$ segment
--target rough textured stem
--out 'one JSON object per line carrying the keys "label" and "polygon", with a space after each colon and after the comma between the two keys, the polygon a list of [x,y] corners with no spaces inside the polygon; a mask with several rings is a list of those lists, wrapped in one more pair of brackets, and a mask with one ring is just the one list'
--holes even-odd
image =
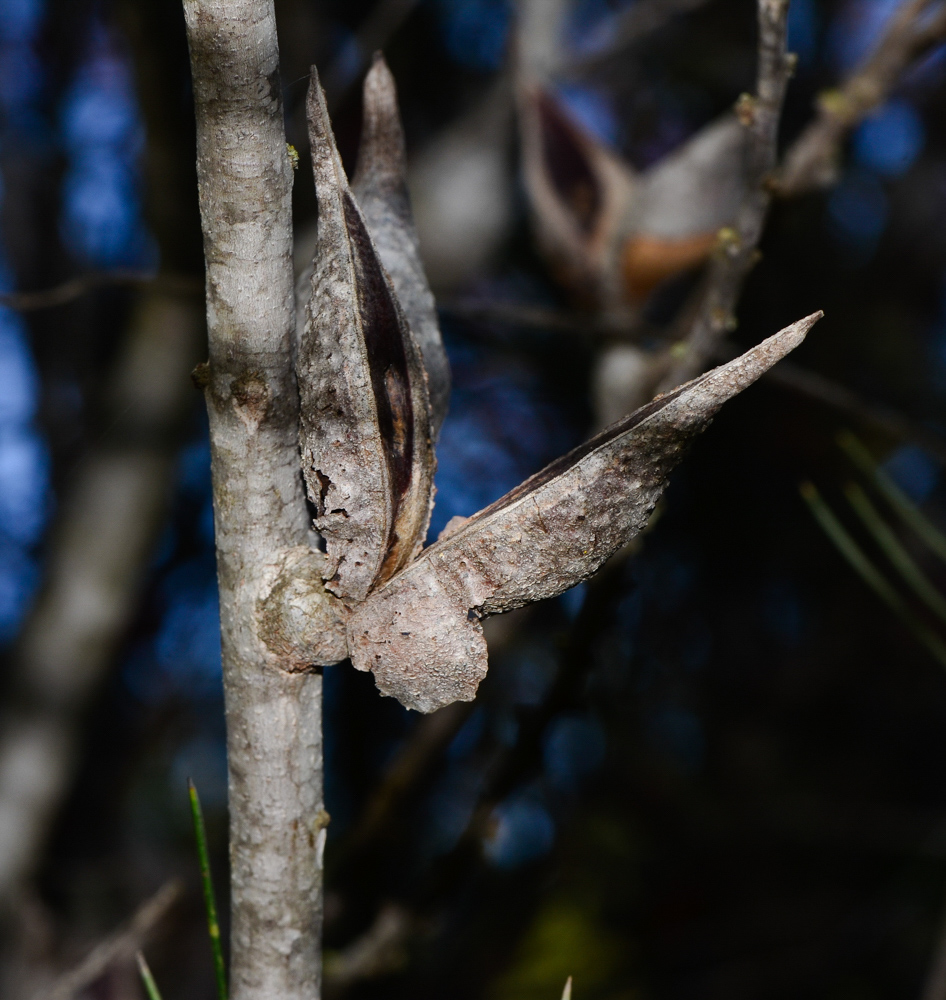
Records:
{"label": "rough textured stem", "polygon": [[749,131],[747,150],[746,193],[731,232],[726,233],[711,264],[698,314],[681,347],[680,357],[660,384],[658,392],[668,391],[702,371],[720,341],[732,324],[734,310],[744,282],[756,260],[758,243],[762,233],[772,196],[769,184],[776,164],[778,127],[785,93],[794,62],[786,51],[788,0],[758,0],[759,60],[756,96],[740,100],[737,112]]}
{"label": "rough textured stem", "polygon": [[285,141],[274,10],[271,0],[184,0],[196,106],[200,202],[207,269],[207,307],[210,360],[204,375],[210,424],[225,693],[228,737],[232,924],[230,979],[232,1000],[308,1000],[319,995],[322,864],[325,813],[322,807],[321,676],[266,643],[260,631],[261,610],[289,553],[304,548],[311,541],[298,454],[298,401],[291,356],[294,321],[291,217],[292,170]]}

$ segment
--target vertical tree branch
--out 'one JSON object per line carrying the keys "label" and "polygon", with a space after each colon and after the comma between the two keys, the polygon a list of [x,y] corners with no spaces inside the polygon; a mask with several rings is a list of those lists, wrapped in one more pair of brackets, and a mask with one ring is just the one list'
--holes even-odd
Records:
{"label": "vertical tree branch", "polygon": [[309,1000],[318,995],[324,813],[322,806],[321,674],[296,661],[262,622],[262,608],[286,559],[308,558],[309,530],[298,453],[298,400],[292,365],[294,319],[291,214],[292,170],[285,141],[274,10],[272,0],[184,0],[197,118],[198,174],[207,271],[207,307],[210,359],[203,376],[209,410],[228,740],[232,893],[231,992],[234,1000]]}
{"label": "vertical tree branch", "polygon": [[667,391],[700,373],[733,322],[733,313],[744,282],[757,258],[757,246],[762,233],[772,196],[771,181],[776,164],[778,128],[784,96],[794,63],[786,51],[788,0],[759,0],[759,57],[757,93],[753,98],[745,94],[737,104],[737,114],[748,129],[746,191],[732,230],[723,232],[706,280],[705,289],[695,320],[687,336],[675,353],[678,357],[657,391]]}

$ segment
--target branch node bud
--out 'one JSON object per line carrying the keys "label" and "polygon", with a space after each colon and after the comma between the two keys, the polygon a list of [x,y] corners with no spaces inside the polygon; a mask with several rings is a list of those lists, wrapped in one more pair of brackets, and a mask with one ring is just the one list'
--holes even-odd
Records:
{"label": "branch node bud", "polygon": [[742,125],[747,128],[752,126],[755,122],[758,106],[758,99],[751,94],[743,92],[738,98],[734,106],[734,110],[737,118]]}

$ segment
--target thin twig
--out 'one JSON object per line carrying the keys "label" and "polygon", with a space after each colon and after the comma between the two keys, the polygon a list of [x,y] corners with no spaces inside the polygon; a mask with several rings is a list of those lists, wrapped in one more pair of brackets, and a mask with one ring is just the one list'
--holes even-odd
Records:
{"label": "thin twig", "polygon": [[[678,324],[688,331],[674,349],[654,358],[652,380],[655,391],[665,392],[702,371],[726,329],[734,324],[734,313],[744,281],[758,257],[757,246],[764,227],[772,195],[792,196],[834,182],[840,145],[847,133],[890,93],[905,69],[917,58],[946,37],[946,2],[930,11],[936,0],[907,0],[891,20],[886,32],[874,51],[839,89],[823,95],[818,117],[787,152],[781,172],[776,174],[776,150],[778,123],[793,57],[785,53],[786,2],[760,0],[760,55],[758,95],[755,101],[743,97],[736,108],[741,118],[750,122],[747,193],[733,228],[721,231],[719,245],[695,301],[696,318],[691,324],[684,317]],[[667,359],[675,359],[662,379]],[[780,365],[772,377],[786,374]]]}
{"label": "thin twig", "polygon": [[386,828],[397,807],[436,762],[468,717],[473,707],[472,702],[457,702],[421,719],[400,753],[396,756],[369,800],[355,828],[334,859],[333,867],[349,861]]}
{"label": "thin twig", "polygon": [[576,76],[591,74],[624,55],[628,48],[657,31],[678,15],[692,11],[705,4],[707,0],[638,0],[607,25],[608,39],[597,44],[594,38],[590,44],[591,50],[574,58],[565,69],[566,74]]}
{"label": "thin twig", "polygon": [[459,299],[444,301],[438,305],[439,312],[447,316],[471,322],[509,326],[564,333],[581,337],[597,343],[608,341],[637,341],[648,330],[645,322],[637,318],[633,323],[621,323],[611,321],[600,313],[583,313],[520,303],[513,301],[471,301]]}
{"label": "thin twig", "polygon": [[182,891],[180,883],[176,880],[171,880],[137,910],[127,927],[116,932],[98,944],[78,966],[61,977],[45,995],[46,1000],[67,1000],[95,982],[115,963],[131,959],[141,948],[159,922],[163,919],[180,896]]}
{"label": "thin twig", "polygon": [[946,439],[916,420],[892,408],[866,400],[845,386],[814,372],[809,371],[790,362],[782,362],[766,373],[766,378],[795,390],[886,432],[896,439],[913,441],[940,461],[946,464]]}
{"label": "thin twig", "polygon": [[909,65],[946,37],[946,2],[931,12],[938,0],[906,0],[895,12],[876,47],[839,88],[823,92],[818,99],[817,115],[786,153],[777,186],[779,196],[792,196],[835,183],[842,142],[851,130],[886,99]]}
{"label": "thin twig", "polygon": [[99,288],[115,286],[149,286],[157,291],[169,293],[194,294],[203,292],[203,282],[199,279],[177,274],[154,274],[136,271],[111,271],[80,276],[48,289],[29,292],[0,293],[0,305],[22,312],[40,310],[63,305],[75,300]]}
{"label": "thin twig", "polygon": [[597,575],[587,582],[587,591],[560,655],[557,672],[544,697],[535,710],[521,718],[517,739],[510,745],[502,746],[484,769],[480,795],[462,836],[447,859],[462,866],[467,865],[471,848],[479,857],[481,840],[490,826],[495,806],[541,764],[542,738],[551,720],[562,711],[571,710],[583,700],[583,684],[594,658],[588,656],[588,649],[613,612],[613,599],[621,586],[627,561],[641,549],[647,532],[656,523],[661,508],[657,508],[644,534],[639,535],[613,556]]}
{"label": "thin twig", "polygon": [[683,341],[674,350],[675,362],[659,387],[658,392],[668,391],[700,373],[721,339],[732,325],[734,309],[744,282],[757,258],[757,249],[771,201],[770,181],[776,162],[776,148],[779,122],[786,89],[795,61],[786,51],[788,0],[759,0],[759,62],[756,97],[743,96],[737,104],[737,113],[748,129],[746,191],[733,228],[721,231],[719,246],[711,263],[696,319]]}
{"label": "thin twig", "polygon": [[406,961],[406,947],[416,922],[409,911],[400,906],[388,903],[382,906],[374,922],[363,935],[339,952],[327,954],[325,964],[325,989],[333,998],[359,982],[391,973],[404,965]]}
{"label": "thin twig", "polygon": [[[800,366],[785,359],[765,373],[764,380],[782,385],[880,430],[898,440],[914,442],[946,465],[946,438],[915,418],[892,407],[866,399],[840,382]],[[643,334],[654,332],[640,323],[633,327],[620,328],[599,322],[595,317],[510,302],[466,302],[460,300],[443,303],[441,313],[476,322],[492,323],[581,336],[597,344],[607,341],[638,342]],[[729,341],[722,341],[717,345],[713,358],[721,363],[730,360],[741,352]]]}

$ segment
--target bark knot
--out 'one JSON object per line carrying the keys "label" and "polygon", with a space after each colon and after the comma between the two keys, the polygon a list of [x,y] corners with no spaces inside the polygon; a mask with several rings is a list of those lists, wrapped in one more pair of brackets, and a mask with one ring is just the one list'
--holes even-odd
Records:
{"label": "bark knot", "polygon": [[257,425],[262,422],[267,412],[272,395],[265,374],[259,371],[249,370],[237,376],[231,384],[231,395],[242,420]]}
{"label": "bark knot", "polygon": [[301,546],[287,550],[275,571],[273,582],[265,594],[257,603],[257,629],[260,639],[276,660],[276,666],[283,671],[294,673],[310,671],[345,659],[347,655],[345,628],[346,609],[342,603],[325,590],[324,579],[326,554]]}

